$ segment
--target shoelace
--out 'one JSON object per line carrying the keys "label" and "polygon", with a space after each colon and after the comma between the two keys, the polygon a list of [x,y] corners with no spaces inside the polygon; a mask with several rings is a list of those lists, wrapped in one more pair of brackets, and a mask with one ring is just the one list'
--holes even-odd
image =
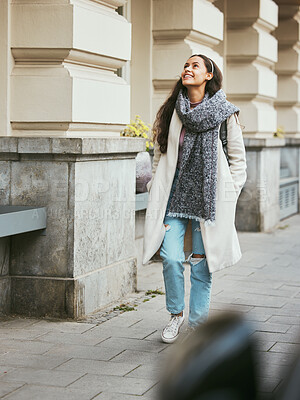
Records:
{"label": "shoelace", "polygon": [[167,325],[164,330],[165,333],[169,332],[174,335],[177,332],[179,323],[181,317],[176,316],[172,316],[171,319]]}

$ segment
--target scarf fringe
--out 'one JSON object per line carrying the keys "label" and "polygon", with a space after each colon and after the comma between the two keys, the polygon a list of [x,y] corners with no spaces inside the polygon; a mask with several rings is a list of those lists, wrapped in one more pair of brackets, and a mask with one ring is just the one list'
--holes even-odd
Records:
{"label": "scarf fringe", "polygon": [[193,215],[189,215],[185,213],[181,213],[171,212],[169,211],[167,214],[168,217],[182,218],[191,219],[191,220],[193,219],[199,222],[204,224],[204,226],[215,226],[215,221],[210,220],[206,220],[203,218],[198,217]]}

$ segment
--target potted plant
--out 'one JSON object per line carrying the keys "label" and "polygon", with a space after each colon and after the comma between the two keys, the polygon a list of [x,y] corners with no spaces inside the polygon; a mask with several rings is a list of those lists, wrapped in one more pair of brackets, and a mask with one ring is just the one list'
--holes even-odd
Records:
{"label": "potted plant", "polygon": [[152,176],[152,171],[151,160],[149,152],[153,147],[153,143],[151,139],[150,140],[151,127],[143,122],[140,116],[136,114],[135,121],[131,120],[131,121],[121,133],[121,136],[134,137],[140,137],[146,141],[146,151],[138,153],[136,159],[136,193],[143,193],[147,191],[146,185],[150,180]]}

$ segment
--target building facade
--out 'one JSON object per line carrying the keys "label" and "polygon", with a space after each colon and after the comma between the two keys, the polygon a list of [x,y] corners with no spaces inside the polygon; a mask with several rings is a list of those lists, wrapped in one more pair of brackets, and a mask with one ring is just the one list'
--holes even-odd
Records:
{"label": "building facade", "polygon": [[192,54],[203,53],[214,59],[224,72],[224,87],[229,99],[241,108],[240,116],[247,151],[248,179],[238,204],[237,227],[242,230],[267,231],[274,229],[281,218],[298,210],[299,200],[298,182],[300,170],[299,33],[300,16],[298,0],[216,0],[26,0],[2,0],[0,4],[0,172],[0,204],[5,206],[47,207],[47,230],[42,234],[38,231],[0,238],[0,311],[39,316],[55,316],[76,318],[100,308],[136,289],[136,271],[141,259],[144,211],[135,211],[135,155],[145,147],[139,139],[120,137],[120,130],[137,114],[146,122],[152,123],[156,112],[178,78],[185,60]]}

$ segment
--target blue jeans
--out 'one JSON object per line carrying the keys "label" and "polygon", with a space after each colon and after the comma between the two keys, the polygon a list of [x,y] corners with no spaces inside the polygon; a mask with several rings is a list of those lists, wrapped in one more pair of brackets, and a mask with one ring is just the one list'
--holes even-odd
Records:
{"label": "blue jeans", "polygon": [[[166,215],[164,219],[164,224],[167,225],[165,235],[160,252],[163,262],[163,272],[166,294],[166,307],[169,312],[173,314],[178,314],[185,309],[184,297],[185,293],[184,278],[184,267],[183,262],[185,261],[184,248],[184,238],[189,219],[185,218],[169,217]],[[191,268],[191,273],[190,277],[191,283],[189,310],[189,325],[194,327],[206,321],[209,310],[212,279],[212,274],[209,272],[206,258],[195,258],[189,257],[189,261]],[[195,254],[205,254],[204,247],[199,222],[192,220],[192,252]],[[177,168],[175,175],[167,207],[167,211],[173,194],[178,176],[179,171]]]}

